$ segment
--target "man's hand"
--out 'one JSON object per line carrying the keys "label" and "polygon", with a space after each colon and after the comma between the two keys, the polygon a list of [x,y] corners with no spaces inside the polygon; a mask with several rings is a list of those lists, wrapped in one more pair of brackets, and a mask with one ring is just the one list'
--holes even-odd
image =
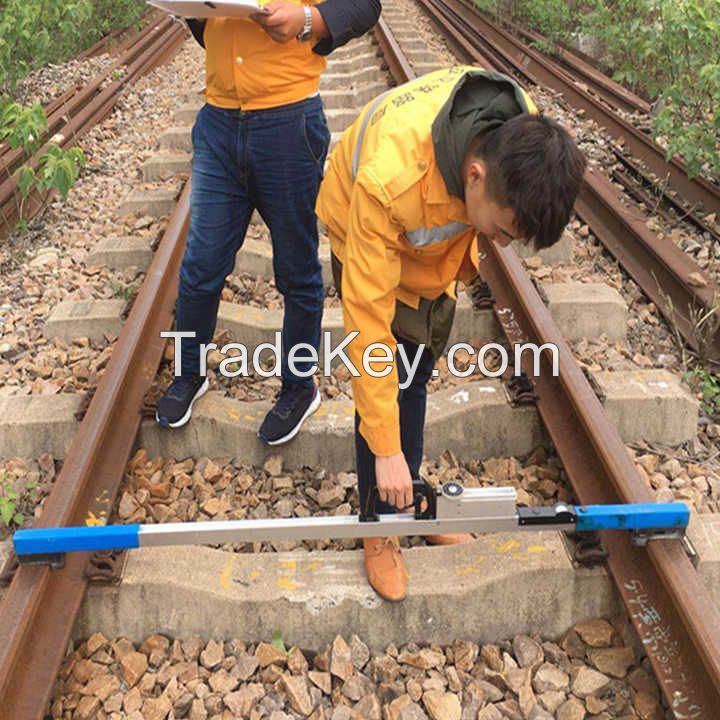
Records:
{"label": "man's hand", "polygon": [[404,510],[413,504],[413,496],[412,481],[409,469],[403,453],[399,452],[390,456],[377,456],[375,460],[376,482],[380,500],[393,505],[399,510]]}
{"label": "man's hand", "polygon": [[273,0],[264,6],[264,10],[269,10],[269,14],[255,14],[250,17],[260,25],[273,40],[279,43],[286,43],[296,38],[303,29],[305,20],[303,6],[284,0]]}

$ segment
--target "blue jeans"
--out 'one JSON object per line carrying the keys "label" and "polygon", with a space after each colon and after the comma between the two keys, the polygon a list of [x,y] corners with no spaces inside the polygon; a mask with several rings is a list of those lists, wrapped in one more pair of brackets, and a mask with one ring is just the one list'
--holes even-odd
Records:
{"label": "blue jeans", "polygon": [[[427,399],[427,383],[430,379],[435,362],[432,354],[426,347],[422,354],[413,380],[407,388],[398,390],[401,448],[409,467],[412,479],[418,481],[423,454],[424,442],[424,429]],[[356,411],[355,426],[356,465],[360,507],[367,510],[376,487],[375,458],[366,441],[359,431],[360,417]],[[409,362],[413,362],[419,347],[410,341],[397,338],[398,346],[403,345]],[[377,513],[396,513],[396,508],[388,503],[377,500],[375,507]],[[396,364],[400,385],[406,381],[407,373],[403,363],[396,353]]]}
{"label": "blue jeans", "polygon": [[[307,343],[319,349],[324,294],[321,267],[318,255],[317,221],[314,208],[323,172],[330,137],[320,97],[316,96],[299,102],[265,110],[247,111],[220,108],[206,104],[199,112],[192,131],[193,152],[190,205],[190,225],[180,272],[175,327],[179,331],[195,331],[196,338],[181,340],[182,376],[200,373],[200,344],[211,342],[214,334],[220,298],[226,276],[234,270],[236,253],[242,246],[252,213],[256,209],[270,229],[276,287],[284,298],[285,309],[282,331],[282,376],[284,381],[312,385],[312,377],[300,378],[290,373],[287,364],[287,350],[299,343]],[[299,371],[308,370],[312,363],[296,363]]]}

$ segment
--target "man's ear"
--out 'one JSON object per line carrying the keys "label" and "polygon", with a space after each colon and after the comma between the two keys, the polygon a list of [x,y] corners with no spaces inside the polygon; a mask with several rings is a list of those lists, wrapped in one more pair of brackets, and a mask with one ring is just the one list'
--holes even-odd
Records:
{"label": "man's ear", "polygon": [[486,167],[484,162],[479,158],[474,158],[466,165],[465,176],[465,182],[467,187],[480,192],[480,194],[484,194],[486,182]]}

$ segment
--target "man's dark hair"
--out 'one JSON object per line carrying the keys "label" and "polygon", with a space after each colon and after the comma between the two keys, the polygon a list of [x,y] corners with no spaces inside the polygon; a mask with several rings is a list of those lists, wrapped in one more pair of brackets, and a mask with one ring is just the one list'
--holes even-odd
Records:
{"label": "man's dark hair", "polygon": [[550,247],[559,240],[568,221],[582,181],[586,160],[566,130],[552,119],[539,115],[522,114],[512,118],[496,128],[482,134],[475,152],[485,163],[487,174],[487,192],[499,206],[512,208],[518,230],[527,241],[533,240],[537,249]]}

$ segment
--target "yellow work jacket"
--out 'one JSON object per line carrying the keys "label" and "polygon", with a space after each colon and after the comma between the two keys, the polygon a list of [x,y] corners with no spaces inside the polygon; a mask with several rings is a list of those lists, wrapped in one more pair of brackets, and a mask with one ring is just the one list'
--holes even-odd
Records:
{"label": "yellow work jacket", "polygon": [[[401,450],[396,367],[384,378],[369,377],[362,368],[362,354],[371,343],[382,343],[394,349],[396,345],[391,329],[397,299],[417,309],[421,297],[433,300],[446,291],[453,295],[456,280],[470,281],[477,275],[477,248],[474,229],[468,223],[464,201],[449,194],[436,162],[431,131],[433,122],[457,83],[465,74],[482,72],[479,67],[463,66],[431,73],[394,89],[370,102],[346,131],[331,155],[316,205],[316,213],[328,228],[332,251],[343,264],[342,289],[345,332],[359,331],[360,335],[347,347],[348,356],[362,375],[352,381],[355,403],[361,419],[360,430],[374,455],[391,455]],[[523,93],[528,112],[537,112],[531,100]],[[372,369],[383,370],[381,363]]]}
{"label": "yellow work jacket", "polygon": [[[292,40],[286,43],[277,43],[254,21],[244,18],[211,18],[206,22],[203,38],[206,49],[206,99],[209,104],[223,108],[262,109],[280,106],[305,99],[318,91],[321,74],[326,67],[326,59],[311,50],[315,43]],[[297,4],[316,5],[320,0],[291,0]]]}

